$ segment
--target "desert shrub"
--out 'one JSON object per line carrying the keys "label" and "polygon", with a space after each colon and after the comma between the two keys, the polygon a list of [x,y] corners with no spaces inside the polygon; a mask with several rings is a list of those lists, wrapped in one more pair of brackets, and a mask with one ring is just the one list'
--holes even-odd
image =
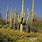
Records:
{"label": "desert shrub", "polygon": [[[42,42],[42,33],[32,33],[20,32],[19,30],[9,29],[0,28],[0,40],[1,38],[0,42],[2,41],[13,42]],[[30,35],[31,37],[32,35],[37,37],[39,39],[31,41],[30,39]]]}

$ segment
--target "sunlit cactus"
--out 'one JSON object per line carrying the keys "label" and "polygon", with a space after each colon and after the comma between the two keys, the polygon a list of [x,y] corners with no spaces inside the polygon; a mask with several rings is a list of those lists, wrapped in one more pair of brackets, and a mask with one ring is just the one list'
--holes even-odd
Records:
{"label": "sunlit cactus", "polygon": [[35,13],[34,10],[34,0],[32,0],[32,21],[34,18]]}

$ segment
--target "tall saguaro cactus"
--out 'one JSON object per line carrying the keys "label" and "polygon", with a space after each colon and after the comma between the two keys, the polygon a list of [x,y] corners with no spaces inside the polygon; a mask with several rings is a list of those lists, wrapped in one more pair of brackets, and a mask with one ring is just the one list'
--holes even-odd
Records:
{"label": "tall saguaro cactus", "polygon": [[34,0],[32,0],[32,22],[34,18]]}
{"label": "tall saguaro cactus", "polygon": [[21,33],[23,29],[22,21],[23,23],[24,11],[24,0],[22,0],[22,20],[20,25],[20,29]]}
{"label": "tall saguaro cactus", "polygon": [[24,17],[24,0],[22,0],[22,17]]}

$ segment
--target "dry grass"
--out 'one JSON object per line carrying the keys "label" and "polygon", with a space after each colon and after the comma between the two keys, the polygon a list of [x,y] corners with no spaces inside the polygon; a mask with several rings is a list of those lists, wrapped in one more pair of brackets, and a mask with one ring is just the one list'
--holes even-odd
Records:
{"label": "dry grass", "polygon": [[[30,32],[32,33],[20,32],[19,30],[9,29],[11,28],[8,29],[0,28],[0,36],[7,37],[5,38],[10,38],[14,41],[11,42],[42,42],[42,33],[36,33]],[[32,37],[31,40],[33,37],[32,36],[32,35],[37,37],[37,39],[35,41],[34,39],[32,40],[31,41],[29,35],[30,36]],[[1,35],[1,33],[2,33],[2,34]],[[1,39],[1,38],[0,37],[0,39]]]}

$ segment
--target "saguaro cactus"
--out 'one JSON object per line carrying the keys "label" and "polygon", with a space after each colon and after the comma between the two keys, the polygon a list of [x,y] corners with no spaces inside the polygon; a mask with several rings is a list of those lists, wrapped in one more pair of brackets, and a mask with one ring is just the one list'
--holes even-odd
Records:
{"label": "saguaro cactus", "polygon": [[[24,0],[22,0],[22,20],[23,20],[23,17],[24,17]],[[23,29],[23,24],[22,23],[20,24],[20,30],[22,32]],[[21,21],[22,22],[22,21]]]}
{"label": "saguaro cactus", "polygon": [[34,0],[32,0],[32,18],[31,23],[33,26],[35,19],[35,14],[34,7],[35,9],[34,4]]}

